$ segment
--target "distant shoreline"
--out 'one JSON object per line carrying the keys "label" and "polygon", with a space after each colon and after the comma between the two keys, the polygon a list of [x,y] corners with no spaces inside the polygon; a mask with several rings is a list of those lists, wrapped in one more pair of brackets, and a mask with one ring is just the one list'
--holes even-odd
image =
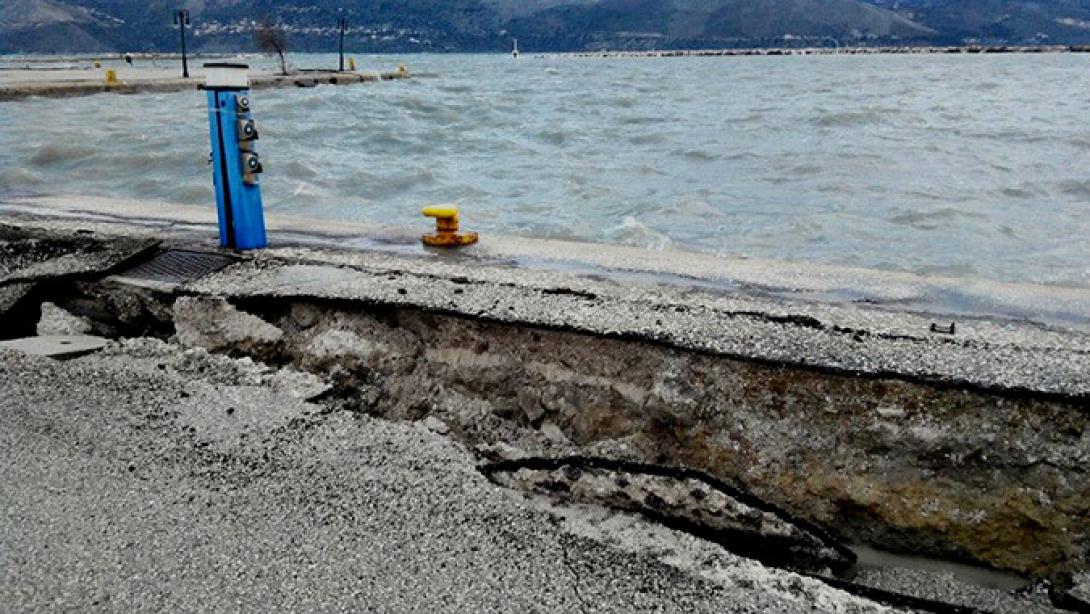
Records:
{"label": "distant shoreline", "polygon": [[[632,58],[715,57],[831,55],[980,54],[1023,54],[1090,53],[1090,45],[984,45],[905,46],[806,47],[769,47],[702,49],[548,51],[525,50],[522,57]],[[126,52],[90,52],[85,54],[75,53],[44,54],[32,53],[0,54],[0,62],[33,64],[62,62],[113,61],[124,59]],[[346,54],[373,55],[510,55],[505,51],[462,51],[440,52],[433,51],[397,52],[346,50]],[[187,55],[192,60],[246,57],[251,58],[264,57],[264,54],[252,51],[193,53]],[[182,60],[182,54],[175,52],[129,52],[134,60]],[[336,52],[292,51],[291,55],[328,55]]]}
{"label": "distant shoreline", "polygon": [[778,48],[759,48],[680,50],[616,51],[589,51],[546,54],[540,55],[560,55],[589,58],[647,58],[690,57],[816,55],[868,55],[891,54],[1024,54],[1047,53],[1090,53],[1090,45],[1058,45],[1036,46],[1014,45],[970,45],[968,46],[916,46],[846,47]]}

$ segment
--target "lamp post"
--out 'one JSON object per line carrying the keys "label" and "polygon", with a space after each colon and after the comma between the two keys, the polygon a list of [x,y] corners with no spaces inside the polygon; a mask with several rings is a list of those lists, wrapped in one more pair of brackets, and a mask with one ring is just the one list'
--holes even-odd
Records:
{"label": "lamp post", "polygon": [[181,44],[183,68],[183,78],[190,78],[188,68],[185,32],[187,27],[190,23],[190,15],[188,10],[177,10],[174,14],[174,25],[179,26],[181,37]]}
{"label": "lamp post", "polygon": [[347,28],[347,19],[341,16],[338,21],[339,39],[339,71],[342,72],[345,70],[344,63],[344,39]]}

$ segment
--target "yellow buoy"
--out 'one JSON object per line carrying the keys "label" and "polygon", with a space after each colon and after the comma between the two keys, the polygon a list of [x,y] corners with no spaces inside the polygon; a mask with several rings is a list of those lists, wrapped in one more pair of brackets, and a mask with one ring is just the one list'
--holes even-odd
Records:
{"label": "yellow buoy", "polygon": [[115,69],[107,69],[105,75],[105,79],[106,85],[110,86],[119,84],[117,73]]}
{"label": "yellow buoy", "polygon": [[356,71],[356,62],[354,57],[350,57],[349,60],[349,70],[352,71]]}
{"label": "yellow buoy", "polygon": [[424,216],[435,218],[436,222],[436,232],[423,235],[422,240],[425,245],[433,247],[443,247],[448,248],[472,245],[478,242],[479,237],[477,232],[459,232],[459,211],[457,206],[453,204],[445,204],[425,207],[422,212]]}
{"label": "yellow buoy", "polygon": [[407,65],[401,64],[399,67],[398,71],[400,75],[404,76],[408,75],[408,70],[406,66]]}

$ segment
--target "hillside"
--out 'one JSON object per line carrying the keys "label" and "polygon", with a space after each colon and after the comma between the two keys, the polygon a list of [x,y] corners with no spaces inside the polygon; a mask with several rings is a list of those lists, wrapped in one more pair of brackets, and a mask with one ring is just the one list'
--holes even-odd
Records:
{"label": "hillside", "polygon": [[892,11],[854,0],[603,0],[595,3],[554,7],[530,16],[514,20],[509,27],[527,41],[527,46],[550,49],[595,48],[732,47],[736,46],[854,44],[862,42],[925,41],[936,33]]}
{"label": "hillside", "polygon": [[124,36],[123,23],[87,6],[51,0],[5,0],[0,7],[0,51],[21,51],[45,53],[59,51],[106,51],[116,49],[120,35]]}
{"label": "hillside", "polygon": [[875,0],[875,4],[897,11],[917,21],[938,28],[946,41],[981,42],[1009,42],[1055,44],[1090,43],[1090,0]]}
{"label": "hillside", "polygon": [[[500,51],[510,49],[510,39],[517,36],[526,51],[824,45],[1006,43],[1090,43],[1090,0],[405,0],[294,0],[272,4],[264,0],[187,0],[193,18],[192,47],[199,51],[250,50],[253,23],[269,14],[287,27],[294,50],[327,51],[336,48],[336,17],[346,15],[351,23],[347,47],[354,51]],[[178,0],[4,0],[0,5],[0,52],[171,51],[177,49],[177,32],[170,19]]]}

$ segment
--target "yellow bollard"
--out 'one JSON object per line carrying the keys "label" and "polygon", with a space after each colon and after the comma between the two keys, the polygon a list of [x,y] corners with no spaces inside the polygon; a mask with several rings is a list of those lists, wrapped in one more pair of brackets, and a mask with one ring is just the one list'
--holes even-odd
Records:
{"label": "yellow bollard", "polygon": [[117,77],[117,73],[115,69],[107,69],[105,75],[106,86],[112,86],[120,84]]}
{"label": "yellow bollard", "polygon": [[349,60],[349,71],[356,71],[356,62],[354,57],[350,57]]}
{"label": "yellow bollard", "polygon": [[426,206],[422,212],[424,216],[436,218],[436,232],[424,235],[422,239],[424,244],[431,247],[439,247],[450,248],[477,244],[479,237],[477,232],[459,232],[459,211],[457,206],[453,204]]}

